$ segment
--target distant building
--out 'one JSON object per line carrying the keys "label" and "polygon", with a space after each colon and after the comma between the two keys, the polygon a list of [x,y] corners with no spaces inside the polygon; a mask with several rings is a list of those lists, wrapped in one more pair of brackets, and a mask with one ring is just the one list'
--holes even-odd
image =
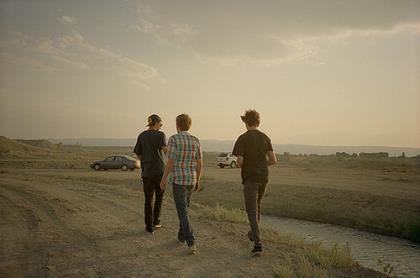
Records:
{"label": "distant building", "polygon": [[336,152],[336,157],[342,158],[346,157],[350,157],[351,155],[345,152]]}
{"label": "distant building", "polygon": [[387,158],[389,157],[389,153],[385,152],[371,153],[365,153],[361,152],[359,155],[359,157],[364,157],[381,158]]}

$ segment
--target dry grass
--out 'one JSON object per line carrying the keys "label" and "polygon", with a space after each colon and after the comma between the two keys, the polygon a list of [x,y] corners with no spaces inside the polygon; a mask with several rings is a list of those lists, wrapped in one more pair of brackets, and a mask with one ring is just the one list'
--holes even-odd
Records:
{"label": "dry grass", "polygon": [[281,278],[323,278],[332,277],[328,273],[327,269],[321,267],[316,265],[303,255],[297,255],[295,256],[290,256],[283,262],[274,268],[274,276]]}
{"label": "dry grass", "polygon": [[222,206],[221,206],[217,203],[215,207],[206,207],[204,208],[205,214],[205,216],[211,219],[219,221],[226,221],[234,223],[246,223],[247,221],[247,217],[246,213],[242,210],[237,208],[226,208]]}
{"label": "dry grass", "polygon": [[[355,265],[349,245],[341,246],[337,244],[331,247],[324,246],[319,242],[306,242],[300,239],[295,238],[289,235],[285,236],[271,229],[261,229],[262,235],[265,241],[279,244],[293,248],[285,252],[284,259],[278,265],[273,268],[273,273],[275,277],[300,278],[316,278],[333,277],[332,269],[344,269],[349,268]],[[205,206],[195,203],[195,207],[202,211],[202,216],[212,220],[236,223],[247,223],[247,218],[246,213],[242,210],[235,208],[229,209],[218,204],[214,207]]]}
{"label": "dry grass", "polygon": [[332,277],[334,276],[331,270],[339,268],[343,269],[345,268],[349,268],[355,265],[355,261],[353,260],[349,246],[340,247],[336,245],[330,248],[324,247],[318,242],[313,242],[309,243],[304,243],[301,252],[287,254],[285,260],[280,263],[273,269],[275,277],[286,278],[310,278],[314,277],[317,278]]}
{"label": "dry grass", "polygon": [[[263,202],[263,213],[274,216],[285,217],[342,225],[372,232],[395,236],[420,242],[420,219],[419,215],[420,201],[420,188],[416,185],[420,183],[420,160],[412,158],[362,159],[351,158],[347,160],[338,160],[333,157],[303,157],[286,164],[279,164],[270,169],[270,179]],[[216,201],[221,205],[227,208],[243,208],[243,196],[239,169],[219,169],[209,166],[205,170],[205,175],[208,179],[201,182],[205,193],[196,197],[197,201],[207,205],[214,206]]]}
{"label": "dry grass", "polygon": [[354,260],[351,254],[351,250],[349,245],[341,246],[341,247],[337,244],[336,244],[330,248],[323,247],[320,242],[311,242],[304,245],[304,253],[305,257],[315,264],[325,268],[336,267],[350,267],[354,264]]}
{"label": "dry grass", "polygon": [[[270,169],[270,181],[263,202],[263,213],[271,215],[342,225],[368,231],[401,237],[420,242],[420,188],[416,185],[420,183],[420,159],[410,158],[352,158],[338,159],[332,156],[294,157],[286,163],[281,160],[279,164]],[[0,145],[11,152],[0,152],[0,168],[75,169],[89,169],[89,164],[95,160],[102,159],[111,154],[132,154],[132,149],[127,147],[96,147],[82,148],[78,146],[63,146],[55,151],[50,151],[18,142],[0,141]],[[202,184],[203,192],[193,197],[196,201],[213,207],[218,202],[220,208],[210,213],[210,217],[220,219],[231,217],[231,221],[242,221],[240,210],[234,210],[224,215],[227,209],[243,208],[243,197],[239,169],[219,169],[215,164],[215,154],[206,153],[204,158],[205,166]],[[138,181],[126,181],[131,184]]]}

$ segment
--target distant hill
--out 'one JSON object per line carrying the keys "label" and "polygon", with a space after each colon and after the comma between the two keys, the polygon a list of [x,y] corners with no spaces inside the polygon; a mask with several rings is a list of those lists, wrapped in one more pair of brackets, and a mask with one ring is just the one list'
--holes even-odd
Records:
{"label": "distant hill", "polygon": [[36,147],[45,149],[56,150],[57,146],[57,145],[49,141],[44,139],[32,140],[16,139],[17,142],[29,145]]}
{"label": "distant hill", "polygon": [[[289,152],[291,154],[310,154],[327,155],[334,154],[337,152],[346,152],[350,154],[364,152],[388,152],[390,156],[396,156],[401,155],[403,151],[408,156],[415,156],[420,154],[420,148],[397,147],[377,146],[324,146],[310,145],[288,144],[274,144],[273,147],[276,152],[279,153]],[[48,139],[54,143],[60,143],[67,145],[98,146],[112,146],[133,147],[136,142],[136,138],[124,138],[120,139],[116,138],[76,138],[74,139]],[[234,143],[234,141],[228,140],[201,140],[203,151],[210,152],[223,152],[232,151]]]}
{"label": "distant hill", "polygon": [[17,140],[10,139],[6,137],[2,136],[0,136],[0,153],[6,153],[27,152],[45,152],[46,150],[42,148],[34,146],[29,144],[23,143]]}

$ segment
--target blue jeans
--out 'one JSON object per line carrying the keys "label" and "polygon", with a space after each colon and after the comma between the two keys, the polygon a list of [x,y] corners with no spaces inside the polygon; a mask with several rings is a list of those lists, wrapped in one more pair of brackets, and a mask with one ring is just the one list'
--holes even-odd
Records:
{"label": "blue jeans", "polygon": [[178,234],[178,239],[182,242],[187,242],[188,246],[192,246],[194,243],[194,239],[193,230],[190,224],[188,213],[188,208],[190,204],[190,193],[194,186],[191,186],[180,185],[173,183],[173,194],[176,208],[178,216],[180,223]]}

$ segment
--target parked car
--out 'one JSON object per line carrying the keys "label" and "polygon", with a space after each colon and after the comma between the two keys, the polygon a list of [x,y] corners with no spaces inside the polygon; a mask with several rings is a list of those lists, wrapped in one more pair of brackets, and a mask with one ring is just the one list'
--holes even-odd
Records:
{"label": "parked car", "polygon": [[98,171],[102,169],[106,170],[111,169],[120,169],[124,171],[130,170],[132,171],[135,169],[140,168],[140,164],[139,160],[127,155],[112,155],[100,161],[96,161],[91,164],[90,167],[95,170]]}
{"label": "parked car", "polygon": [[231,152],[226,152],[222,153],[219,153],[216,160],[217,160],[217,164],[220,168],[224,168],[225,166],[229,166],[232,168],[237,168],[237,157],[231,154]]}

